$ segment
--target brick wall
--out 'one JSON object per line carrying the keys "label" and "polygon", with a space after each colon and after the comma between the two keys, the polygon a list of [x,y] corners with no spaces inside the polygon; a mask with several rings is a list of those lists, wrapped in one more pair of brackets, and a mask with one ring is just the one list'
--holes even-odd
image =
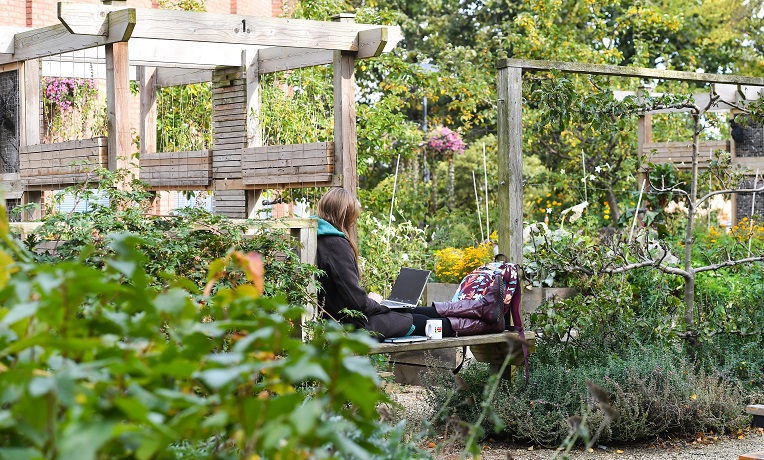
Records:
{"label": "brick wall", "polygon": [[9,26],[26,27],[26,0],[0,0],[0,11],[2,11],[2,24]]}
{"label": "brick wall", "polygon": [[[57,4],[59,0],[0,0],[0,11],[4,13],[0,17],[0,25],[7,26],[34,27],[41,27],[59,23],[57,16]],[[272,17],[281,14],[281,5],[284,0],[206,0],[204,4],[209,13],[237,14]],[[131,7],[140,8],[151,8],[157,6],[159,0],[128,0],[127,4]],[[92,4],[102,4],[102,0],[71,0],[75,3]]]}

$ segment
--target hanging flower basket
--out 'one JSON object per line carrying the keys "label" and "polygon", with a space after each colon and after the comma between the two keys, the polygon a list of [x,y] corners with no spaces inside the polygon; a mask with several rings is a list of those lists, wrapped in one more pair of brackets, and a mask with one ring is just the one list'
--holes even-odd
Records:
{"label": "hanging flower basket", "polygon": [[435,159],[442,159],[447,158],[455,154],[461,154],[465,151],[466,146],[459,133],[446,127],[438,127],[429,133],[426,144],[427,148],[434,152]]}

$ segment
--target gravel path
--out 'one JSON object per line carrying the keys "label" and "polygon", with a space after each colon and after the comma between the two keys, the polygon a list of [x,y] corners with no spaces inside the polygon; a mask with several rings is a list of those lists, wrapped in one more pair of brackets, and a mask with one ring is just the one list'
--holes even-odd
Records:
{"label": "gravel path", "polygon": [[[608,459],[631,460],[687,460],[700,459],[709,460],[724,459],[737,460],[740,454],[757,451],[764,451],[764,433],[760,430],[752,430],[744,435],[742,439],[725,437],[712,443],[706,444],[699,444],[685,443],[676,446],[658,447],[649,445],[607,446],[606,450],[599,448],[590,453],[580,450],[572,451],[570,457],[574,459],[601,460]],[[484,451],[484,460],[546,460],[554,457],[554,450],[546,449],[535,449],[531,452],[526,448],[514,446],[507,446],[489,445]]]}
{"label": "gravel path", "polygon": [[[648,444],[631,444],[622,446],[616,445],[599,446],[590,453],[579,448],[570,453],[570,458],[576,459],[595,460],[615,459],[622,460],[737,460],[740,454],[759,451],[764,452],[764,429],[752,429],[739,436],[724,436],[705,438],[692,442],[665,443],[660,445]],[[486,442],[483,446],[483,460],[547,460],[554,458],[555,450],[551,449]],[[430,414],[424,399],[424,389],[420,387],[394,385],[389,393],[392,399],[402,406],[407,419],[411,421],[420,420]],[[455,460],[460,458],[458,453],[439,453],[438,458],[444,460]]]}

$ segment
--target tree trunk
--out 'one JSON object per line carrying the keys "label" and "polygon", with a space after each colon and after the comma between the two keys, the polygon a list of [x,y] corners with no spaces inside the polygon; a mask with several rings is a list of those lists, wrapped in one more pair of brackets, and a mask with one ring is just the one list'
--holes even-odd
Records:
{"label": "tree trunk", "polygon": [[617,200],[614,192],[612,186],[608,186],[606,191],[607,201],[610,208],[611,220],[614,227],[617,226],[618,221],[620,217]]}
{"label": "tree trunk", "polygon": [[694,304],[695,272],[692,266],[692,251],[694,240],[694,229],[696,209],[696,203],[698,192],[698,159],[700,124],[700,113],[693,113],[694,126],[692,156],[692,170],[690,195],[688,198],[688,218],[684,244],[685,242],[684,268],[687,273],[684,286],[685,318],[686,331],[690,331],[694,329]]}
{"label": "tree trunk", "polygon": [[453,156],[449,156],[447,161],[448,161],[447,195],[448,197],[447,205],[449,210],[453,210],[455,207],[455,173],[454,160]]}
{"label": "tree trunk", "polygon": [[413,191],[414,197],[418,197],[418,188],[420,172],[419,157],[419,152],[417,152],[411,160],[412,183],[413,187]]}

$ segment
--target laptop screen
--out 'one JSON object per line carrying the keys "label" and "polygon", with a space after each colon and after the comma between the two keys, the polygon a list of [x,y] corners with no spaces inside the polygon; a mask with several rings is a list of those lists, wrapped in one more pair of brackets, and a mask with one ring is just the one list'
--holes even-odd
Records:
{"label": "laptop screen", "polygon": [[398,276],[392,288],[389,299],[398,302],[410,303],[416,306],[423,292],[428,280],[430,274],[430,270],[423,270],[407,268],[401,268]]}

